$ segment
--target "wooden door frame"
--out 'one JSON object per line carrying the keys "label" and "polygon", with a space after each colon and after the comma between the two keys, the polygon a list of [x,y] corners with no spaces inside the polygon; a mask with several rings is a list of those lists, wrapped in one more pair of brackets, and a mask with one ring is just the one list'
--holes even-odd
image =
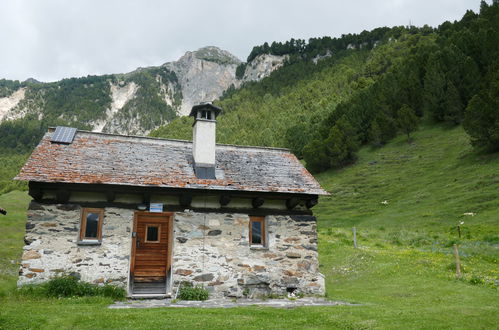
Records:
{"label": "wooden door frame", "polygon": [[166,264],[166,275],[167,275],[172,265],[173,243],[173,220],[174,212],[157,212],[139,211],[135,211],[134,214],[133,226],[132,239],[132,244],[130,266],[130,273],[133,278],[134,273],[135,263],[136,245],[137,235],[133,236],[133,233],[137,232],[138,217],[144,215],[144,216],[163,217],[167,218],[167,236],[168,242]]}

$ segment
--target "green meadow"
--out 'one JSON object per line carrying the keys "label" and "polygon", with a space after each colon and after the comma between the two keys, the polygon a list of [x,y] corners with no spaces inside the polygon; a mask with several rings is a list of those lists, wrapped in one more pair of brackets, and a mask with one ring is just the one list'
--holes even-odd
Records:
{"label": "green meadow", "polygon": [[[106,309],[112,300],[98,297],[54,299],[19,294],[16,290],[18,264],[22,250],[26,209],[30,199],[26,192],[14,191],[0,196],[0,205],[10,212],[0,220],[0,329],[59,328],[95,329],[106,328],[237,328],[260,329],[274,328],[363,329],[399,329],[403,328],[434,329],[493,329],[499,324],[499,154],[483,155],[475,153],[469,145],[468,138],[460,127],[450,129],[433,126],[416,131],[410,144],[401,135],[382,148],[364,147],[359,153],[357,163],[339,170],[332,170],[316,176],[324,188],[331,192],[331,196],[322,198],[314,211],[318,218],[319,244],[321,271],[326,277],[327,299],[351,302],[356,306],[311,307],[291,309],[253,307],[226,309],[165,308],[155,309],[115,310]],[[463,276],[456,278],[453,250],[454,243],[459,249]],[[352,227],[357,229],[357,248],[353,247]],[[460,225],[461,238],[456,229]]]}

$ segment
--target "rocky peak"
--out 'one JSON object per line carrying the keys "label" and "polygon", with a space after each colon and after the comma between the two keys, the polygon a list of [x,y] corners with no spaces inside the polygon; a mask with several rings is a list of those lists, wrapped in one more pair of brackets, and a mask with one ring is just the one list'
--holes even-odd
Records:
{"label": "rocky peak", "polygon": [[186,52],[178,61],[165,63],[164,66],[175,72],[181,87],[182,97],[182,103],[179,113],[181,115],[188,115],[192,106],[201,102],[212,101],[220,97],[224,91],[232,85],[235,81],[235,71],[237,66],[241,61],[236,57],[230,53],[213,46],[208,46],[192,52]]}
{"label": "rocky peak", "polygon": [[218,63],[221,64],[234,64],[238,65],[242,62],[235,56],[229,52],[214,46],[206,46],[194,52],[192,52],[197,59]]}

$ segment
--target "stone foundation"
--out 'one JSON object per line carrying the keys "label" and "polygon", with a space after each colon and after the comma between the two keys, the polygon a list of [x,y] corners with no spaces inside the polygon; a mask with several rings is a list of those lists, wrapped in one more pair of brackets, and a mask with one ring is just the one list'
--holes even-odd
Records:
{"label": "stone foundation", "polygon": [[[285,294],[287,290],[295,289],[306,294],[324,294],[324,280],[318,269],[316,222],[314,216],[269,216],[265,217],[267,232],[267,247],[249,247],[249,215],[242,214],[179,212],[174,215],[174,231],[172,281],[175,288],[183,281],[204,285],[214,297],[228,296],[233,297],[266,295],[270,293]],[[82,280],[92,283],[113,283],[126,288],[128,284],[131,243],[134,210],[110,207],[105,209],[101,245],[83,246],[77,244],[80,225],[81,209],[77,204],[39,204],[33,201],[29,207],[24,250],[18,284],[38,283],[60,274],[78,274]]]}

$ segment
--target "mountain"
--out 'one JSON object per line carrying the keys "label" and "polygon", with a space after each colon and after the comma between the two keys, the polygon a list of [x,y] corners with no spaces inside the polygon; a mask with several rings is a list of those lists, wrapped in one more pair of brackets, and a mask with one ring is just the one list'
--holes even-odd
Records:
{"label": "mountain", "polygon": [[187,115],[193,105],[206,101],[212,101],[220,97],[224,91],[231,87],[238,87],[245,82],[260,80],[282,65],[285,57],[262,54],[246,67],[246,72],[241,79],[236,78],[236,68],[242,63],[239,59],[227,51],[211,46],[184,54],[178,61],[171,62],[155,67],[139,68],[131,73],[65,79],[51,83],[42,83],[31,78],[21,83],[16,81],[0,80],[0,122],[19,120],[40,120],[48,126],[60,123],[94,131],[124,134],[146,134],[151,130],[171,121],[174,117]]}

